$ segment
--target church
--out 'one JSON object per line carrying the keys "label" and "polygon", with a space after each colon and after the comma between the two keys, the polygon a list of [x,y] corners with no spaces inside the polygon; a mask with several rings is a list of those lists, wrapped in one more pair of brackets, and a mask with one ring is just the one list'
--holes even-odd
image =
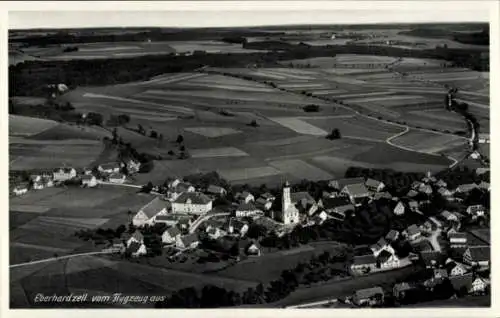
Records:
{"label": "church", "polygon": [[277,211],[276,217],[278,221],[283,223],[286,225],[291,224],[295,224],[299,223],[299,211],[296,207],[292,200],[291,195],[290,186],[288,182],[286,182],[283,188],[282,199],[282,207],[281,211]]}

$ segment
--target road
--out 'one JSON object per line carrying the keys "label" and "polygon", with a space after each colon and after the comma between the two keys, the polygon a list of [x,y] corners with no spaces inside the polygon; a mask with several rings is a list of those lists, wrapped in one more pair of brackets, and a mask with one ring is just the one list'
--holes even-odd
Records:
{"label": "road", "polygon": [[97,252],[91,252],[75,254],[61,256],[44,259],[38,260],[22,263],[9,265],[9,268],[15,268],[19,267],[32,265],[47,262],[55,261],[59,260],[66,259],[83,256],[95,255],[106,254],[111,254],[115,252],[107,251],[99,251]]}
{"label": "road", "polygon": [[98,180],[98,184],[106,185],[117,186],[128,187],[141,189],[144,186],[140,185],[126,184],[125,183],[119,184],[121,183],[115,183],[103,181]]}

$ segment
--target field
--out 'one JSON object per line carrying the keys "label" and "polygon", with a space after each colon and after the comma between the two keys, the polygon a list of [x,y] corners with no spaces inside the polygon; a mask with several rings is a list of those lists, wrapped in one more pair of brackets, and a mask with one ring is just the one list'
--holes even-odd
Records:
{"label": "field", "polygon": [[399,137],[393,139],[392,142],[399,145],[419,151],[423,152],[432,153],[437,153],[448,148],[452,148],[453,146],[465,144],[464,138],[456,136],[438,134],[430,132],[424,131],[411,130],[407,133],[406,133]]}
{"label": "field", "polygon": [[13,115],[9,115],[9,135],[16,136],[29,136],[37,134],[58,125],[58,123],[54,121],[28,117]]}

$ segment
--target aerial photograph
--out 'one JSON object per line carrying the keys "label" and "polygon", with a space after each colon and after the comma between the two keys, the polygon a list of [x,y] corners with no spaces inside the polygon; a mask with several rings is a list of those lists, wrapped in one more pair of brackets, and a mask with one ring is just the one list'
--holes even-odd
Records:
{"label": "aerial photograph", "polygon": [[[10,309],[99,308],[344,308],[370,308],[491,307],[490,247],[490,20],[421,22],[353,20],[349,24],[333,18],[315,21],[272,19],[271,14],[262,14],[263,24],[251,23],[252,14],[230,17],[240,25],[217,25],[222,16],[203,19],[203,12],[193,13],[190,25],[180,27],[169,12],[139,12],[117,13],[82,12],[80,25],[72,12],[9,11],[8,49],[9,299]],[[65,18],[66,25],[50,24]],[[132,23],[134,15],[143,23]]]}

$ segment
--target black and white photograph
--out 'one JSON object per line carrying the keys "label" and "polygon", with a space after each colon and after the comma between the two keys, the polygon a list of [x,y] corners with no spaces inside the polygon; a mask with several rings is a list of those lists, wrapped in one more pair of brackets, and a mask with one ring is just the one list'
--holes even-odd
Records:
{"label": "black and white photograph", "polygon": [[236,0],[210,5],[205,1],[161,3],[154,9],[120,10],[121,2],[108,2],[108,10],[97,10],[102,3],[90,1],[74,10],[56,8],[57,3],[8,9],[8,115],[4,115],[8,133],[8,229],[3,234],[8,242],[6,261],[9,309],[395,309],[492,308],[490,165],[490,64],[490,41],[498,39],[498,24],[492,24],[497,1],[432,1],[419,7],[418,1],[324,2],[256,3],[245,11]]}

